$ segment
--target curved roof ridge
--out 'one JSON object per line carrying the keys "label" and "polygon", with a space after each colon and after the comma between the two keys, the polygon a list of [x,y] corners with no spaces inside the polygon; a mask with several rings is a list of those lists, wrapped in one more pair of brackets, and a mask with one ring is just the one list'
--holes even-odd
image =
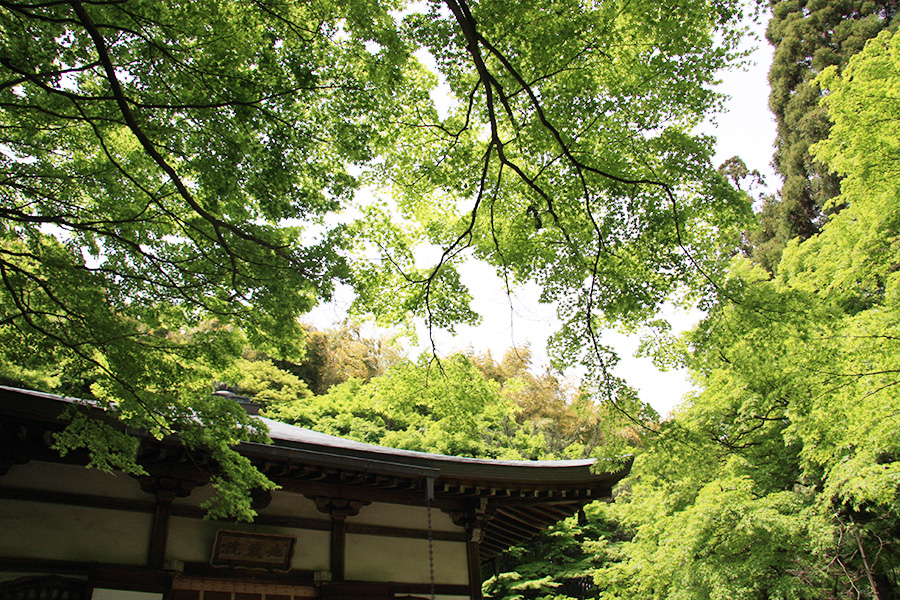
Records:
{"label": "curved roof ridge", "polygon": [[274,441],[290,442],[371,453],[383,454],[389,456],[400,456],[430,460],[464,463],[536,467],[583,467],[592,465],[598,460],[593,458],[581,459],[537,460],[510,460],[464,457],[395,448],[357,441],[312,430],[262,417],[257,417],[269,428],[270,436]]}
{"label": "curved roof ridge", "polygon": [[[485,481],[502,481],[511,480],[553,483],[576,482],[581,484],[604,483],[613,484],[628,473],[633,459],[631,455],[608,459],[510,460],[462,457],[394,448],[356,441],[315,431],[263,417],[253,416],[268,428],[273,445],[249,443],[241,444],[246,447],[269,447],[272,451],[290,454],[297,450],[314,454],[330,454],[347,459],[360,459],[371,462],[396,463],[415,468],[438,469],[443,477],[468,479],[473,478]],[[0,385],[0,391],[46,400],[67,403],[81,403],[89,406],[97,404],[90,400]],[[600,470],[596,469],[597,463],[608,463],[610,467]]]}

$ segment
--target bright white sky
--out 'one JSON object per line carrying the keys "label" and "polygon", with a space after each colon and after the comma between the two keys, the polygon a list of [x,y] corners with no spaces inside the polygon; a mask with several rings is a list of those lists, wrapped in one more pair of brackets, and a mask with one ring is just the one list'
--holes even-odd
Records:
{"label": "bright white sky", "polygon": [[[507,297],[501,282],[489,266],[473,264],[462,271],[463,280],[474,294],[473,309],[484,317],[481,325],[458,327],[455,336],[439,331],[433,333],[439,356],[470,349],[478,353],[490,352],[499,361],[508,348],[531,345],[534,370],[541,371],[547,366],[545,347],[547,338],[555,329],[557,323],[553,307],[538,303],[538,289],[534,285],[517,290],[513,297]],[[776,188],[779,182],[770,166],[775,135],[775,121],[768,109],[768,90],[767,73],[773,53],[762,34],[764,26],[756,26],[758,40],[746,40],[746,48],[756,47],[747,70],[722,73],[722,88],[730,97],[725,112],[701,129],[703,133],[714,135],[718,140],[714,162],[718,164],[735,155],[740,156],[751,170],[758,169],[765,177],[770,188]],[[667,415],[692,388],[685,372],[660,372],[648,358],[634,358],[639,339],[609,331],[603,338],[622,355],[615,372],[638,390],[642,399],[650,404],[663,416]],[[316,309],[307,319],[319,328],[329,328],[344,317],[339,301]],[[418,346],[410,349],[411,357],[431,349],[427,331],[420,326]],[[698,318],[683,314],[670,314],[676,327],[688,328]]]}

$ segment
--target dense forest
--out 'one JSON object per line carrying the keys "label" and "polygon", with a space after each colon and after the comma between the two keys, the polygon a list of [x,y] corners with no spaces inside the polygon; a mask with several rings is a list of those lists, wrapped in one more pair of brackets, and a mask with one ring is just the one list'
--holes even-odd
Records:
{"label": "dense forest", "polygon": [[[486,595],[497,600],[674,599],[892,599],[900,595],[900,61],[895,1],[777,0],[751,7],[737,1],[555,0],[543,3],[447,0],[413,4],[377,2],[80,1],[0,2],[0,381],[90,399],[151,436],[178,433],[188,446],[207,449],[219,464],[212,515],[253,518],[248,491],[273,485],[229,448],[237,441],[266,439],[256,422],[210,390],[224,387],[255,398],[271,418],[364,442],[462,456],[515,459],[635,456],[634,468],[609,505],[593,504],[526,546],[510,549],[484,573]],[[488,354],[406,357],[394,339],[360,332],[362,319],[401,329],[420,317],[433,329],[478,322],[458,269],[468,259],[491,264],[510,288],[531,281],[558,310],[561,327],[549,343],[554,369],[535,373],[528,349],[512,349],[499,359]],[[774,48],[770,102],[779,129],[773,163],[784,184],[768,197],[752,198],[741,182],[752,173],[738,156],[721,166],[711,163],[712,140],[691,132],[722,103],[715,84],[720,69],[740,67],[744,23],[753,14],[768,21],[767,38]],[[661,365],[688,368],[697,391],[665,419],[611,370],[617,358],[601,334],[609,327],[654,330],[644,349]],[[58,450],[90,449],[95,467],[137,472],[131,439],[74,409]],[[355,297],[345,326],[324,332],[302,323],[301,316],[345,284]],[[676,336],[658,314],[665,303],[702,309],[703,319],[691,330]]]}

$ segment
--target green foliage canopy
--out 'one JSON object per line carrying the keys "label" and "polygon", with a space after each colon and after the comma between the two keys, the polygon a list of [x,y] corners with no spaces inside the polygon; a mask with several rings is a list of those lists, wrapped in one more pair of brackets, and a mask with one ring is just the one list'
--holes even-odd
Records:
{"label": "green foliage canopy", "polygon": [[759,225],[750,235],[754,259],[774,273],[786,244],[795,237],[806,239],[819,231],[828,213],[836,212],[841,206],[832,202],[840,192],[840,178],[810,152],[810,147],[828,136],[830,125],[826,107],[820,103],[821,93],[815,77],[827,68],[844,69],[851,57],[860,51],[867,41],[884,29],[895,30],[896,4],[890,1],[804,0],[771,0],[772,14],[765,37],[776,48],[769,74],[770,104],[778,125],[774,166],[785,179],[779,194],[767,199],[759,218]]}
{"label": "green foliage canopy", "polygon": [[467,356],[456,354],[437,363],[425,355],[416,363],[407,361],[396,364],[386,373],[367,382],[351,379],[335,386],[325,395],[270,406],[266,413],[274,418],[334,435],[384,446],[459,456],[514,459],[537,458],[543,455],[543,439],[534,427],[522,427],[516,420],[517,408],[509,392],[518,390],[515,385],[502,388],[498,382],[488,379]]}
{"label": "green foliage canopy", "polygon": [[[0,13],[0,349],[5,378],[93,397],[128,424],[161,435],[176,431],[191,445],[213,447],[223,472],[218,485],[266,486],[262,477],[241,475],[228,445],[263,433],[207,391],[247,344],[276,360],[297,360],[304,342],[297,317],[345,281],[357,291],[357,307],[393,324],[418,314],[437,327],[475,319],[455,266],[470,253],[490,261],[511,281],[538,281],[546,301],[558,300],[567,325],[554,344],[560,361],[585,364],[606,397],[617,393],[605,376],[612,357],[595,335],[603,322],[642,319],[675,291],[700,288],[716,275],[722,246],[730,244],[747,213],[746,202],[709,165],[709,141],[691,136],[689,130],[718,103],[714,74],[733,59],[741,4],[734,0],[680,2],[677,9],[651,1],[520,3],[450,0],[413,6],[400,2],[151,2],[151,0],[56,3],[7,2]],[[442,118],[431,101],[437,78],[415,58],[418,48],[432,55],[452,105]],[[63,438],[67,446],[89,445],[112,434],[85,427]],[[416,248],[426,241],[440,248],[438,264],[416,265]],[[358,195],[362,182],[377,190],[374,201]],[[248,517],[248,505],[220,507]]]}
{"label": "green foliage canopy", "polygon": [[818,79],[829,92],[824,101],[834,124],[829,138],[812,149],[816,156],[843,176],[840,195],[833,201],[845,207],[814,236],[787,244],[776,277],[746,259],[736,259],[724,290],[729,294],[686,339],[684,360],[703,390],[678,411],[636,463],[628,502],[614,508],[633,538],[619,547],[620,556],[596,572],[609,598],[895,598],[900,578],[898,511],[900,507],[900,448],[897,388],[900,383],[900,304],[897,297],[900,243],[898,158],[900,47],[897,37],[883,31],[850,61],[842,75],[834,68],[825,70]]}

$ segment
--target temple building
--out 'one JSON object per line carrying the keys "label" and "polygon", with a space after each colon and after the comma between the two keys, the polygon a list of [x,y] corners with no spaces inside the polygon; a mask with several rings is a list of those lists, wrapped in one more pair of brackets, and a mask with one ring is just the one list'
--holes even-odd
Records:
{"label": "temple building", "polygon": [[527,540],[592,501],[610,499],[613,485],[629,473],[630,464],[601,472],[593,460],[549,461],[504,461],[463,458],[387,448],[334,437],[259,417],[268,426],[272,444],[242,443],[237,449],[281,489],[253,496],[258,517],[251,523],[205,519],[201,504],[210,497],[209,464],[201,453],[187,450],[175,436],[159,440],[142,435],[137,459],[148,475],[137,477],[85,468],[88,456],[76,451],[63,458],[51,448],[53,434],[66,426],[58,417],[75,399],[0,386],[0,600],[255,600],[439,598],[443,600],[481,599],[482,572],[499,552]]}

